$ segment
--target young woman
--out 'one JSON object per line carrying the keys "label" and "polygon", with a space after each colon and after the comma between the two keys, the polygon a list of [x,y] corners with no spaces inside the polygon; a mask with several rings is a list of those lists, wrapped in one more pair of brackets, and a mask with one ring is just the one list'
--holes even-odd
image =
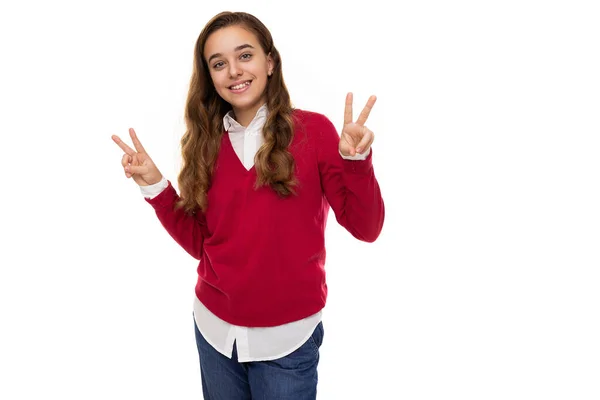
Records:
{"label": "young woman", "polygon": [[351,92],[346,97],[344,124],[340,136],[328,118],[321,114],[293,108],[283,77],[280,56],[269,31],[258,19],[247,13],[222,12],[211,19],[200,34],[195,47],[195,62],[185,112],[187,129],[181,141],[183,165],[178,180],[180,195],[154,164],[133,130],[129,130],[135,151],[115,135],[114,140],[125,153],[122,159],[125,175],[136,182],[167,232],[193,257],[199,260],[194,311],[195,331],[200,363],[204,399],[316,399],[319,350],[324,334],[321,315],[327,296],[324,235],[329,209],[333,209],[337,221],[360,241],[373,242],[380,233],[384,219],[384,205],[372,165],[373,133],[364,125],[376,100],[373,95],[354,122]]}

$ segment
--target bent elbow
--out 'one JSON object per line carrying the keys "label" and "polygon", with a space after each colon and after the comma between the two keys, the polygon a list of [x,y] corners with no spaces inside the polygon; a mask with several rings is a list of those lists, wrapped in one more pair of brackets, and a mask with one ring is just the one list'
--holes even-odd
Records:
{"label": "bent elbow", "polygon": [[361,232],[354,232],[353,235],[356,238],[364,242],[371,243],[375,242],[379,237],[382,231],[383,225],[383,217],[377,224],[370,227],[370,229],[367,229]]}

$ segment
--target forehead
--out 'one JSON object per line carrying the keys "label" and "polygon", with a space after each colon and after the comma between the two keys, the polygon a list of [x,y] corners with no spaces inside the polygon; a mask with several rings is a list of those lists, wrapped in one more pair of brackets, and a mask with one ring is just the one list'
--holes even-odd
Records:
{"label": "forehead", "polygon": [[249,44],[257,49],[261,48],[255,35],[243,27],[235,25],[220,29],[212,33],[207,39],[204,50],[204,55],[205,59],[216,53],[227,54],[235,51],[235,48],[244,44]]}

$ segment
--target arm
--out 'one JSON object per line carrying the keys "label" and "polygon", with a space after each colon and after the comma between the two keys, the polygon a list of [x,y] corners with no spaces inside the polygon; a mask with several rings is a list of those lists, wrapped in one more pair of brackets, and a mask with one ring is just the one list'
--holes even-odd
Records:
{"label": "arm", "polygon": [[121,161],[126,177],[134,180],[138,185],[147,202],[152,205],[159,219],[168,232],[193,258],[200,259],[202,254],[205,222],[203,214],[188,215],[181,209],[176,209],[175,205],[179,197],[169,181],[164,178],[139,140],[133,128],[129,128],[129,132],[135,147],[135,151],[114,134],[112,140],[125,152]]}
{"label": "arm", "polygon": [[[204,235],[206,225],[203,214],[199,211],[193,215],[186,214],[183,209],[176,209],[175,205],[179,197],[171,183],[171,182],[164,179],[156,185],[160,185],[165,186],[163,190],[153,197],[149,196],[144,198],[154,209],[158,218],[171,237],[185,250],[194,258],[200,260],[202,255]],[[142,192],[145,196],[151,193],[152,188],[147,188],[141,187]]]}
{"label": "arm", "polygon": [[373,151],[370,147],[364,152],[364,161],[357,155],[352,157],[342,156],[339,150],[340,137],[330,120],[322,115],[317,126],[317,157],[322,186],[326,197],[335,214],[337,222],[356,238],[366,242],[373,242],[378,238],[383,226],[385,212],[384,204],[372,164]]}

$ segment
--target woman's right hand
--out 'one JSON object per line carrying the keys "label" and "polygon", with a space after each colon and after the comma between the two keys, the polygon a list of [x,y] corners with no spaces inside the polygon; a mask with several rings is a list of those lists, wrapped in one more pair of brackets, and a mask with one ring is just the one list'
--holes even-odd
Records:
{"label": "woman's right hand", "polygon": [[136,151],[131,148],[126,144],[116,135],[112,135],[113,140],[125,153],[122,158],[122,165],[127,178],[133,178],[136,183],[141,186],[146,186],[156,184],[162,180],[162,175],[146,151],[137,137],[133,128],[129,128],[129,132]]}

